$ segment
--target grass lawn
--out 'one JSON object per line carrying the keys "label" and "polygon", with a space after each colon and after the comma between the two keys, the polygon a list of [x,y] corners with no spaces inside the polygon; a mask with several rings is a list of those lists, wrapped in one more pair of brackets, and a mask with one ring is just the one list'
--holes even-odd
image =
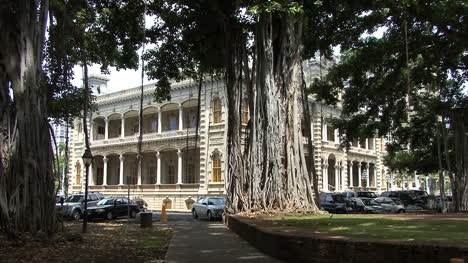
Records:
{"label": "grass lawn", "polygon": [[291,216],[264,218],[271,221],[275,224],[285,225],[302,229],[318,234],[330,236],[340,236],[353,238],[370,239],[405,240],[406,241],[422,241],[447,243],[468,245],[468,218],[452,219],[447,220],[433,219],[417,219],[401,218],[381,216],[341,215],[318,215],[316,216],[303,216],[297,217]]}
{"label": "grass lawn", "polygon": [[132,223],[128,224],[125,220],[116,220],[112,221],[92,222],[88,223],[88,232],[82,236],[81,231],[82,222],[65,222],[65,232],[60,232],[51,238],[44,236],[30,237],[32,236],[25,236],[18,240],[9,240],[0,234],[0,262],[117,262],[163,262],[172,234],[172,230],[166,227],[160,226],[153,226],[153,228],[140,228],[138,224]]}

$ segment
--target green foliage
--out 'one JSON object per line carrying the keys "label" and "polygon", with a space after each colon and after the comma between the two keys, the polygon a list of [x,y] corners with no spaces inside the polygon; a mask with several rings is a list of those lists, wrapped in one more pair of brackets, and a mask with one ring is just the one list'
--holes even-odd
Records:
{"label": "green foliage", "polygon": [[[344,147],[348,147],[351,141],[370,137],[391,135],[389,150],[388,164],[398,169],[406,169],[412,171],[426,172],[437,168],[436,153],[437,116],[454,108],[466,108],[467,97],[463,90],[467,77],[468,56],[465,51],[468,37],[467,25],[464,14],[468,11],[468,7],[461,1],[442,1],[431,3],[416,1],[408,1],[401,3],[392,3],[385,1],[373,1],[371,5],[365,1],[361,3],[350,3],[349,9],[335,8],[338,12],[335,18],[345,18],[335,22],[349,29],[338,33],[336,45],[341,43],[344,54],[340,62],[331,68],[325,78],[315,80],[310,90],[328,103],[334,105],[338,102],[338,94],[342,93],[342,116],[334,121],[335,126],[339,128]],[[362,33],[370,34],[379,28],[385,28],[382,38],[362,35]],[[409,143],[414,152],[408,154],[396,152],[405,150]],[[409,93],[412,108],[408,108],[407,97]],[[408,44],[408,65],[406,55],[406,44]],[[407,27],[407,42],[405,38],[405,27]]]}
{"label": "green foliage", "polygon": [[201,0],[195,1],[185,0],[168,2],[160,0],[151,3],[148,7],[149,13],[156,15],[155,24],[147,33],[148,39],[156,46],[145,53],[144,58],[147,62],[145,69],[149,78],[158,80],[157,88],[155,94],[155,100],[159,101],[170,99],[170,82],[188,78],[196,78],[200,72],[207,73],[219,70],[223,67],[226,58],[223,19],[235,12],[231,2],[219,0],[213,1],[205,1]]}
{"label": "green foliage", "polygon": [[108,73],[110,66],[114,66],[118,69],[137,68],[138,64],[138,56],[136,52],[143,40],[143,18],[144,8],[143,1],[86,1],[82,0],[76,1],[55,0],[50,2],[50,15],[49,36],[45,50],[44,69],[46,80],[45,86],[51,98],[49,105],[49,114],[51,118],[65,121],[70,123],[72,119],[79,116],[84,104],[84,98],[83,89],[72,86],[73,72],[73,67],[85,61],[89,64],[100,64],[103,73]]}

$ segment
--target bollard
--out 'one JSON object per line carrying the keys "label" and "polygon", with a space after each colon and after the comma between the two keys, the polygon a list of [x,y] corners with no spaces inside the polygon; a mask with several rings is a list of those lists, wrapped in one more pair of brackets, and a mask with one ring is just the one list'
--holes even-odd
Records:
{"label": "bollard", "polygon": [[450,263],[464,263],[464,259],[458,258],[451,258],[449,262]]}
{"label": "bollard", "polygon": [[162,207],[161,216],[160,222],[167,222],[166,208],[164,204]]}
{"label": "bollard", "polygon": [[143,212],[141,213],[140,214],[140,227],[143,228],[152,228],[152,213],[150,212]]}

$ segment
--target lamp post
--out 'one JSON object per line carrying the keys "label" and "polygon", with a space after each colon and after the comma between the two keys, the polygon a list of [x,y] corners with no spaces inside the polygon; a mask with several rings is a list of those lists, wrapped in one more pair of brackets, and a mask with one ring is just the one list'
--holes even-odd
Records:
{"label": "lamp post", "polygon": [[89,171],[89,167],[92,163],[93,157],[89,148],[87,148],[82,156],[83,162],[85,165],[85,177],[86,175],[85,182],[85,191],[84,206],[83,225],[82,232],[86,234],[87,226],[87,211],[88,191]]}

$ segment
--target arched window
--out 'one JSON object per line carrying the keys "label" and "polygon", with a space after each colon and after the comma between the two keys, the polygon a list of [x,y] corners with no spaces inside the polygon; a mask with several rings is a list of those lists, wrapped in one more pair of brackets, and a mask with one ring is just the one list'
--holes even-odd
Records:
{"label": "arched window", "polygon": [[81,185],[81,167],[80,163],[77,163],[76,166],[76,183],[77,185]]}
{"label": "arched window", "polygon": [[221,123],[222,121],[222,111],[221,99],[219,98],[215,98],[213,101],[213,123]]}
{"label": "arched window", "polygon": [[242,107],[242,115],[241,120],[242,118],[242,123],[243,125],[247,125],[247,124],[249,120],[249,108],[248,101],[246,100],[244,100]]}
{"label": "arched window", "polygon": [[221,162],[219,154],[215,154],[212,159],[212,166],[213,178],[212,182],[221,182]]}

